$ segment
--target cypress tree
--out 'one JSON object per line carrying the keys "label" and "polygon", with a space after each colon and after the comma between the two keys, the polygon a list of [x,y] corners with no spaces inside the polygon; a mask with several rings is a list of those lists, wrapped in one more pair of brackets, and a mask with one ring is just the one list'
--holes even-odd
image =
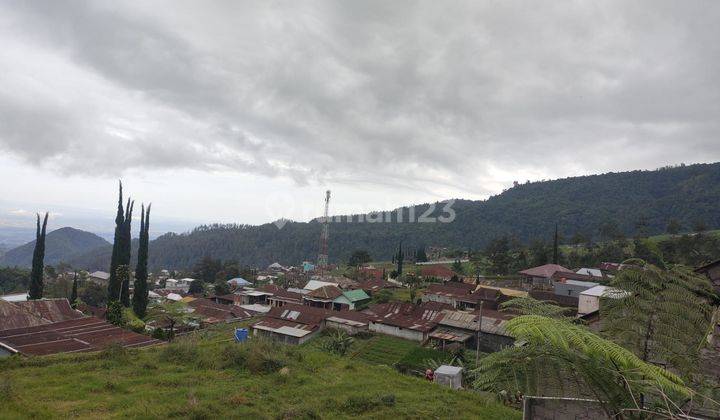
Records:
{"label": "cypress tree", "polygon": [[117,276],[117,269],[120,264],[120,254],[122,246],[123,234],[124,215],[122,191],[122,183],[120,180],[119,185],[119,195],[117,213],[115,221],[116,224],[114,236],[113,248],[111,260],[110,271],[109,269],[110,276],[108,284],[108,302],[118,300],[119,294],[120,294],[121,286]]}
{"label": "cypress tree", "polygon": [[76,271],[74,274],[72,289],[70,297],[70,303],[72,308],[75,309],[77,305],[77,300],[78,296],[77,291],[77,286],[78,276]]}
{"label": "cypress tree", "polygon": [[396,259],[397,263],[397,269],[398,277],[402,275],[402,273],[404,257],[402,249],[402,241],[400,241],[399,246],[398,254]]}
{"label": "cypress tree", "polygon": [[135,272],[134,289],[132,301],[135,314],[140,318],[145,318],[148,303],[147,270],[147,264],[149,241],[149,223],[151,203],[145,212],[144,206],[141,207],[141,223],[139,239],[139,243],[137,264]]}
{"label": "cypress tree", "polygon": [[46,228],[49,214],[46,212],[41,229],[40,220],[40,214],[37,215],[36,236],[35,246],[33,255],[31,275],[28,298],[32,300],[43,298],[43,291],[44,285],[43,281],[44,271],[44,265],[45,243]]}
{"label": "cypress tree", "polygon": [[131,256],[131,244],[132,240],[131,235],[132,211],[133,213],[134,202],[129,199],[125,210],[125,219],[123,225],[122,244],[119,262],[120,265],[128,267],[128,274],[121,280],[121,301],[124,307],[130,307],[130,296],[129,291],[130,271],[129,271]]}
{"label": "cypress tree", "polygon": [[559,262],[559,253],[558,232],[558,226],[556,222],[555,227],[553,246],[553,264],[558,264]]}

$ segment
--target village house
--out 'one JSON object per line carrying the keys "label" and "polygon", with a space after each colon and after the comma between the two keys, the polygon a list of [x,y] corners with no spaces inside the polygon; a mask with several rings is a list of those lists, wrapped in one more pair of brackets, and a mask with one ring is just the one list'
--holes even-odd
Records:
{"label": "village house", "polygon": [[350,310],[355,310],[357,306],[368,302],[370,298],[362,289],[348,290],[345,291],[332,284],[316,289],[302,296],[303,304],[315,307],[339,311]]}
{"label": "village house", "polygon": [[516,316],[509,313],[483,309],[482,311],[466,312],[462,311],[444,310],[438,320],[437,327],[429,334],[429,338],[435,343],[437,347],[443,348],[447,345],[453,343],[460,343],[465,347],[473,350],[479,347],[480,351],[487,352],[496,352],[514,344],[514,338],[506,332],[504,326],[506,322]]}
{"label": "village house", "polygon": [[102,271],[96,271],[91,273],[90,273],[87,278],[88,281],[98,284],[107,286],[108,282],[109,282],[110,274],[106,272]]}
{"label": "village house", "polygon": [[568,273],[557,271],[552,277],[554,293],[558,295],[565,296],[579,297],[580,293],[600,284],[591,280],[598,280],[598,278],[587,275],[575,273]]}
{"label": "village house", "polygon": [[622,298],[627,292],[614,288],[602,285],[599,285],[581,292],[579,296],[578,307],[578,316],[584,316],[600,310],[601,306],[601,298]]}
{"label": "village house", "polygon": [[226,282],[228,286],[234,289],[238,289],[249,286],[252,286],[252,283],[246,280],[241,277],[237,277],[231,279]]}
{"label": "village house", "polygon": [[552,278],[554,274],[558,272],[567,273],[574,273],[574,272],[562,266],[555,264],[546,264],[541,266],[531,268],[518,272],[522,276],[526,287],[533,288],[548,289],[548,290],[552,289]]}
{"label": "village house", "polygon": [[391,283],[382,279],[370,279],[359,282],[359,288],[365,291],[367,294],[371,296],[375,293],[383,289],[392,288],[397,288],[398,286]]}
{"label": "village house", "polygon": [[562,295],[557,295],[554,291],[538,290],[532,290],[529,292],[529,296],[534,299],[551,303],[562,307],[571,308],[576,311],[578,307],[579,298],[574,296]]}
{"label": "village house", "polygon": [[288,304],[281,307],[274,307],[259,321],[250,326],[252,336],[266,337],[283,343],[296,345],[304,343],[314,337],[321,331],[327,313],[322,309],[299,305]]}
{"label": "village house", "polygon": [[426,280],[430,280],[434,279],[439,281],[448,282],[452,279],[452,277],[458,275],[445,265],[422,265],[420,271],[420,277]]}
{"label": "village house", "polygon": [[225,322],[233,322],[248,319],[258,314],[234,305],[228,305],[217,303],[210,299],[202,298],[198,298],[188,302],[188,306],[194,315],[202,319],[203,323],[208,324],[213,324]]}
{"label": "village house", "polygon": [[270,296],[267,297],[268,304],[272,307],[279,307],[283,306],[287,304],[294,304],[301,305],[303,302],[302,298],[303,294],[283,289],[279,289]]}
{"label": "village house", "polygon": [[371,331],[406,339],[419,342],[423,342],[428,338],[428,334],[437,326],[437,320],[441,315],[442,310],[451,308],[451,306],[441,302],[425,302],[418,305],[407,303],[394,302],[383,304],[371,305],[364,313],[370,316],[368,328]]}
{"label": "village house", "polygon": [[343,330],[349,334],[352,335],[356,334],[360,332],[368,331],[369,321],[370,317],[368,315],[361,312],[353,311],[343,311],[341,312],[334,312],[325,318],[325,327]]}
{"label": "village house", "polygon": [[469,284],[457,282],[449,282],[445,284],[430,284],[423,294],[422,299],[423,302],[438,302],[447,304],[457,308],[457,300],[467,297],[474,291],[475,286]]}

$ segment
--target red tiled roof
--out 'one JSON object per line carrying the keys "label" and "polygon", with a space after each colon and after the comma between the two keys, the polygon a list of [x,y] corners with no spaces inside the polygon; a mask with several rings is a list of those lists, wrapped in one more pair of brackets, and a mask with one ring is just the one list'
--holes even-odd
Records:
{"label": "red tiled roof", "polygon": [[112,343],[116,343],[126,347],[144,347],[161,343],[161,341],[114,326],[101,319],[93,317],[85,317],[37,326],[0,331],[0,343],[23,354],[32,355],[42,355],[73,352],[98,350]]}
{"label": "red tiled roof", "polygon": [[546,264],[541,266],[530,268],[519,272],[519,274],[525,275],[530,277],[551,278],[557,271],[568,273],[573,273],[572,271],[566,268],[556,264]]}

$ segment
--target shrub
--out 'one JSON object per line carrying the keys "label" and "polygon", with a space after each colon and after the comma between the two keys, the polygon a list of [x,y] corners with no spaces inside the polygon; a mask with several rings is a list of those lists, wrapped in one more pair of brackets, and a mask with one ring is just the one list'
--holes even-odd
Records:
{"label": "shrub", "polygon": [[361,414],[367,411],[374,409],[378,404],[378,402],[372,398],[368,396],[362,395],[348,397],[342,405],[343,410],[350,414]]}
{"label": "shrub", "polygon": [[190,340],[179,340],[165,347],[162,353],[163,358],[169,361],[177,363],[189,363],[197,361],[199,354],[198,344]]}
{"label": "shrub", "polygon": [[130,352],[129,350],[118,343],[112,343],[108,345],[100,352],[99,357],[100,359],[118,361],[122,361],[126,360]]}
{"label": "shrub", "polygon": [[219,359],[220,361],[219,366],[222,368],[236,368],[240,369],[245,367],[247,359],[247,352],[245,348],[236,344],[227,344],[221,350]]}
{"label": "shrub", "polygon": [[354,341],[354,339],[348,335],[345,331],[341,330],[332,330],[327,333],[327,336],[321,347],[326,351],[339,355],[345,355],[348,350]]}
{"label": "shrub", "polygon": [[281,420],[296,420],[294,419],[303,420],[311,420],[320,419],[321,417],[317,412],[311,409],[307,408],[292,408],[282,413],[278,414],[274,419]]}
{"label": "shrub", "polygon": [[152,332],[152,337],[156,339],[163,340],[167,340],[168,338],[166,332],[161,328],[155,328]]}
{"label": "shrub", "polygon": [[15,392],[13,380],[8,376],[0,377],[0,401],[4,401],[9,400],[13,397]]}
{"label": "shrub", "polygon": [[389,407],[394,406],[396,402],[396,398],[394,394],[387,394],[380,397],[380,400],[382,404]]}

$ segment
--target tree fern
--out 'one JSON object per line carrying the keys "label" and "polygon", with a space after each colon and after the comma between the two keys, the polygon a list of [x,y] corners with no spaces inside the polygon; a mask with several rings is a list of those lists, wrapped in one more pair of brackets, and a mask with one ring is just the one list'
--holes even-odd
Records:
{"label": "tree fern", "polygon": [[537,300],[531,297],[516,297],[501,304],[501,310],[511,310],[522,315],[538,315],[553,318],[567,318],[568,313],[573,310],[570,308],[564,308],[548,302]]}
{"label": "tree fern", "polygon": [[604,299],[601,308],[602,332],[608,338],[631,350],[644,361],[669,367],[684,376],[690,375],[698,363],[698,353],[710,323],[711,309],[707,299],[712,295],[712,288],[708,281],[681,267],[674,267],[664,270],[639,260],[628,261],[630,268],[622,269],[610,284],[629,293],[616,298]]}
{"label": "tree fern", "polygon": [[573,388],[576,397],[591,397],[600,401],[609,416],[617,415],[625,410],[636,410],[642,408],[637,400],[639,395],[671,396],[678,399],[689,397],[692,393],[680,377],[662,368],[645,362],[630,351],[589,331],[585,327],[566,321],[535,315],[524,315],[508,321],[504,328],[521,344],[490,355],[482,359],[474,374],[476,378],[474,386],[480,389],[511,394],[518,393],[545,396],[568,396],[567,389]]}

